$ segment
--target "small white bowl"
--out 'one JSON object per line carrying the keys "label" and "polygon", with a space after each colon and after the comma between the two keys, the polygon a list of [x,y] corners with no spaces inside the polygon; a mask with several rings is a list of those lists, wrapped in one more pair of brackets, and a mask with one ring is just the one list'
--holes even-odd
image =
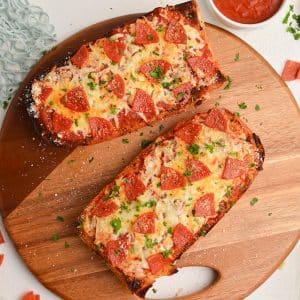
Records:
{"label": "small white bowl", "polygon": [[[280,7],[274,15],[264,21],[258,23],[248,24],[238,22],[231,19],[226,16],[218,9],[213,0],[209,0],[208,2],[209,2],[212,9],[216,16],[225,24],[231,27],[235,28],[239,28],[248,29],[260,27],[268,23],[286,7],[287,1],[288,0],[283,0],[283,1]],[[228,0],[223,0],[226,1]]]}

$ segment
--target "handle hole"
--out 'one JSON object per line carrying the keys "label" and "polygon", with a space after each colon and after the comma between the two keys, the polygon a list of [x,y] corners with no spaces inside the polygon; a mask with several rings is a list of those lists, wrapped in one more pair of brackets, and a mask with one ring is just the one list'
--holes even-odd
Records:
{"label": "handle hole", "polygon": [[170,276],[164,276],[156,280],[152,287],[147,291],[146,295],[146,299],[171,299],[184,296],[190,295],[198,292],[212,285],[218,278],[218,272],[212,268],[206,267],[196,267],[191,267],[179,268],[177,273]]}

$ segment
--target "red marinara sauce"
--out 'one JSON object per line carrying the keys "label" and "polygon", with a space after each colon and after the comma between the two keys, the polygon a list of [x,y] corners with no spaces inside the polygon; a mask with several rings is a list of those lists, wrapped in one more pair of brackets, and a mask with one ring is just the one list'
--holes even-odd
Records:
{"label": "red marinara sauce", "polygon": [[282,4],[283,0],[212,0],[216,6],[220,11],[222,13],[227,17],[232,20],[241,23],[248,24],[252,24],[259,23],[268,19],[274,15],[278,10]]}

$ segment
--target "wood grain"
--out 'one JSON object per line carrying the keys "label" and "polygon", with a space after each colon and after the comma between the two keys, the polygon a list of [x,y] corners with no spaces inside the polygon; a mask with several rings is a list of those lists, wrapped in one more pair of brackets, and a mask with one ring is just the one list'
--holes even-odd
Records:
{"label": "wood grain", "polygon": [[[239,111],[250,127],[260,136],[266,151],[266,158],[264,169],[246,194],[214,228],[207,236],[199,239],[182,257],[178,262],[178,266],[200,265],[214,267],[220,274],[219,280],[209,288],[186,299],[240,299],[246,296],[264,281],[278,266],[288,254],[299,238],[300,226],[300,124],[299,111],[293,98],[288,89],[275,72],[262,57],[238,38],[212,25],[208,25],[207,30],[212,47],[224,71],[234,79],[230,90],[221,89],[211,94],[211,100],[206,102],[197,110],[206,111],[217,101],[223,106],[233,111]],[[130,299],[134,298],[112,273],[107,268],[102,260],[98,259],[80,240],[76,234],[76,219],[83,208],[97,192],[128,164],[140,150],[141,138],[152,139],[159,135],[158,124],[127,136],[130,141],[128,145],[123,145],[120,138],[98,145],[77,148],[68,155],[34,188],[20,205],[5,218],[5,224],[19,252],[33,273],[49,288],[65,299]],[[162,122],[166,130],[179,121],[192,115],[196,111],[190,111]],[[248,204],[252,197],[258,197],[260,201],[254,206]],[[239,102],[246,102],[248,109],[240,110],[238,106]],[[56,221],[56,215],[64,216],[65,222]],[[240,53],[240,61],[234,62],[235,53]],[[57,242],[52,239],[56,232],[61,237]],[[254,110],[256,103],[260,105],[261,111]],[[68,249],[64,247],[65,240],[71,245]],[[9,173],[9,179],[13,181],[13,173]],[[99,24],[92,28],[96,32],[95,28],[102,28]],[[144,136],[140,138],[140,132],[144,132]],[[87,162],[93,157],[93,163]],[[2,207],[6,207],[5,200]]]}

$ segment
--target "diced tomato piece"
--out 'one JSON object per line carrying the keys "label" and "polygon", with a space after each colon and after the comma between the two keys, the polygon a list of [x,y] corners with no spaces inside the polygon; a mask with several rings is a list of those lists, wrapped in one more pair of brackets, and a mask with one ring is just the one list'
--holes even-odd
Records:
{"label": "diced tomato piece", "polygon": [[211,76],[216,73],[216,67],[214,63],[210,61],[207,57],[203,56],[192,56],[187,59],[187,61],[193,71],[196,72],[199,70],[200,70],[206,74],[206,75]]}
{"label": "diced tomato piece", "polygon": [[284,68],[282,75],[282,79],[286,81],[291,81],[296,79],[297,77],[297,75],[300,71],[300,62],[293,61],[289,60],[287,60],[287,61]]}
{"label": "diced tomato piece", "polygon": [[53,131],[56,133],[64,132],[70,129],[73,123],[72,119],[66,117],[61,114],[54,112],[52,116],[52,119]]}
{"label": "diced tomato piece", "polygon": [[123,79],[119,74],[115,74],[113,77],[113,79],[109,82],[108,87],[107,85],[108,90],[112,91],[118,98],[123,98],[125,94],[125,83]]}
{"label": "diced tomato piece", "polygon": [[159,83],[159,80],[162,79],[166,72],[171,68],[171,64],[165,60],[153,60],[143,64],[140,68],[140,72],[148,79],[148,81],[155,83]]}
{"label": "diced tomato piece", "polygon": [[91,134],[93,138],[93,142],[99,142],[103,141],[107,138],[113,135],[115,130],[113,125],[110,121],[103,118],[95,117],[90,117],[88,120],[91,130]]}
{"label": "diced tomato piece", "polygon": [[155,115],[155,107],[152,99],[151,96],[141,89],[137,89],[132,104],[132,110],[136,111],[137,112],[144,113],[144,114],[148,120],[151,120]]}
{"label": "diced tomato piece", "polygon": [[163,166],[161,168],[161,189],[164,190],[172,190],[172,189],[184,187],[186,185],[186,181],[183,175],[176,170],[172,168]]}
{"label": "diced tomato piece", "polygon": [[135,128],[133,127],[142,122],[144,122],[140,116],[135,112],[134,111],[130,111],[126,112],[127,111],[123,110],[118,114],[119,127],[122,128]]}
{"label": "diced tomato piece", "polygon": [[174,246],[177,251],[181,251],[185,250],[187,246],[188,246],[192,243],[194,239],[194,235],[192,231],[190,231],[187,227],[180,223],[176,225],[173,230],[173,237],[172,235]]}
{"label": "diced tomato piece", "polygon": [[31,291],[29,292],[22,297],[22,300],[40,300],[40,295],[36,294],[35,294]]}
{"label": "diced tomato piece", "polygon": [[119,207],[115,202],[102,192],[97,196],[97,199],[95,203],[95,207],[92,209],[91,214],[100,217],[106,217],[114,213]]}
{"label": "diced tomato piece", "polygon": [[0,254],[0,267],[2,265],[4,258],[4,254]]}
{"label": "diced tomato piece", "polygon": [[243,161],[229,157],[227,157],[223,171],[222,178],[225,179],[233,179],[239,177],[245,173],[247,169],[246,167],[246,163]]}
{"label": "diced tomato piece", "polygon": [[173,93],[177,101],[181,103],[181,105],[184,105],[190,100],[191,96],[191,91],[193,87],[191,83],[183,83],[177,86],[177,87],[173,89]]}
{"label": "diced tomato piece", "polygon": [[81,68],[88,62],[89,56],[89,50],[87,45],[82,45],[79,49],[71,59],[71,62],[79,68]]}
{"label": "diced tomato piece", "polygon": [[192,123],[189,122],[187,125],[184,125],[176,130],[175,132],[175,136],[176,136],[184,141],[188,144],[192,144],[201,131],[202,130],[202,126],[200,124]]}
{"label": "diced tomato piece", "polygon": [[155,233],[155,213],[153,212],[149,212],[143,214],[137,218],[132,227],[132,230],[135,232],[144,234],[148,234]]}
{"label": "diced tomato piece", "polygon": [[195,207],[195,216],[198,217],[206,217],[215,215],[215,208],[214,197],[214,193],[208,193],[203,196],[199,198],[196,202]]}
{"label": "diced tomato piece", "polygon": [[168,258],[164,258],[162,254],[161,253],[157,253],[148,257],[147,260],[151,273],[154,275],[158,273],[160,271],[167,265],[172,263],[172,261]]}
{"label": "diced tomato piece", "polygon": [[122,42],[116,41],[111,41],[111,40],[106,38],[106,39],[101,40],[101,44],[103,47],[104,51],[106,54],[113,62],[118,63],[120,62],[124,54],[126,48],[126,44]]}
{"label": "diced tomato piece", "polygon": [[88,111],[90,107],[89,104],[86,93],[82,87],[78,86],[68,91],[60,100],[63,105],[68,108],[74,111],[79,112],[84,112]]}
{"label": "diced tomato piece", "polygon": [[0,230],[0,244],[3,244],[5,242],[2,234]]}
{"label": "diced tomato piece", "polygon": [[128,255],[128,251],[130,244],[130,242],[128,236],[124,235],[123,236],[116,240],[112,240],[107,243],[107,248],[108,258],[113,268],[114,267],[115,267],[122,263],[127,257]]}
{"label": "diced tomato piece", "polygon": [[193,159],[189,159],[188,161],[187,159],[186,166],[187,170],[191,172],[191,175],[189,176],[188,177],[191,182],[197,181],[209,176],[211,173],[209,169],[205,164],[198,160]]}
{"label": "diced tomato piece", "polygon": [[143,182],[139,178],[136,174],[133,173],[128,175],[123,178],[125,193],[129,201],[133,201],[134,200],[145,192],[146,188]]}
{"label": "diced tomato piece", "polygon": [[224,115],[220,110],[216,108],[212,108],[209,113],[205,120],[204,124],[209,127],[212,128],[220,130],[225,132],[227,129],[227,120],[226,120]]}
{"label": "diced tomato piece", "polygon": [[177,21],[171,21],[169,24],[165,34],[165,39],[167,42],[179,44],[186,44],[187,42],[187,36],[184,27]]}
{"label": "diced tomato piece", "polygon": [[41,86],[41,91],[38,98],[39,98],[39,100],[43,103],[45,102],[48,97],[49,97],[53,90],[53,88],[51,87],[45,86]]}
{"label": "diced tomato piece", "polygon": [[138,20],[136,24],[136,31],[135,44],[140,45],[147,44],[156,43],[159,41],[159,37],[157,33],[151,26],[148,22],[144,21]]}

